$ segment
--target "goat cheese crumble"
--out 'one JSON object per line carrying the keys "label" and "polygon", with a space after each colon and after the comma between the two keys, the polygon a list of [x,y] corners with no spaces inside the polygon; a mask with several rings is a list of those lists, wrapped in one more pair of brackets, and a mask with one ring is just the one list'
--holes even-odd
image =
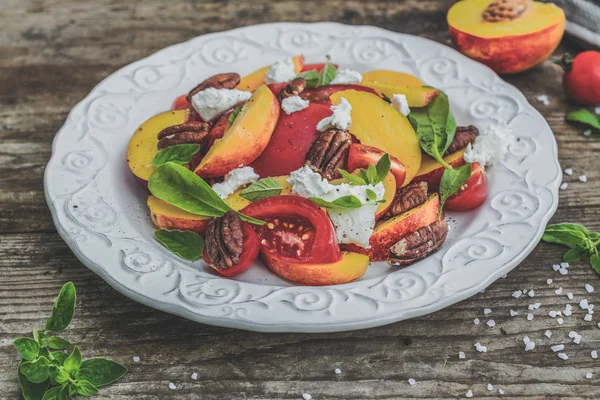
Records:
{"label": "goat cheese crumble", "polygon": [[211,188],[223,199],[225,199],[243,186],[255,182],[259,179],[259,176],[255,173],[253,167],[246,167],[236,168],[227,174],[224,181],[220,183],[215,183]]}
{"label": "goat cheese crumble", "polygon": [[294,61],[292,58],[286,58],[277,61],[271,65],[270,69],[266,73],[265,81],[267,84],[287,82],[295,78],[297,74],[296,74],[295,70]]}
{"label": "goat cheese crumble", "polygon": [[335,78],[329,84],[356,84],[361,83],[363,78],[361,73],[357,71],[349,69],[338,69]]}
{"label": "goat cheese crumble", "polygon": [[292,96],[286,98],[282,100],[281,105],[284,112],[288,115],[301,110],[306,109],[309,105],[309,101],[303,99],[299,96]]}
{"label": "goat cheese crumble", "polygon": [[199,92],[192,96],[191,100],[193,108],[195,109],[204,121],[212,121],[226,111],[239,104],[248,101],[253,93],[246,91],[242,91],[235,89],[221,89],[209,88]]}
{"label": "goat cheese crumble", "polygon": [[508,152],[510,145],[514,143],[516,139],[511,133],[510,127],[504,125],[488,125],[475,140],[474,144],[469,144],[466,149],[464,155],[464,159],[470,163],[477,162],[484,166],[491,166],[502,160]]}
{"label": "goat cheese crumble", "polygon": [[402,94],[394,94],[392,97],[391,102],[391,106],[405,116],[409,116],[407,115],[410,114],[410,109],[407,100],[406,96]]}
{"label": "goat cheese crumble", "polygon": [[333,111],[332,115],[321,120],[317,125],[317,130],[322,132],[330,128],[336,128],[344,130],[348,130],[350,127],[352,122],[351,119],[351,113],[352,107],[348,101],[343,97],[340,100],[340,104],[336,106],[332,106],[329,108]]}
{"label": "goat cheese crumble", "polygon": [[386,189],[381,182],[376,185],[359,185],[355,186],[345,183],[337,185],[332,185],[306,165],[291,173],[287,181],[292,186],[292,193],[305,197],[317,197],[330,202],[347,195],[354,195],[363,202],[363,206],[353,209],[326,209],[336,232],[336,237],[339,243],[353,243],[366,248],[370,248],[369,241],[375,227],[375,215],[378,205],[367,200],[367,190],[374,191],[377,200],[382,200]]}

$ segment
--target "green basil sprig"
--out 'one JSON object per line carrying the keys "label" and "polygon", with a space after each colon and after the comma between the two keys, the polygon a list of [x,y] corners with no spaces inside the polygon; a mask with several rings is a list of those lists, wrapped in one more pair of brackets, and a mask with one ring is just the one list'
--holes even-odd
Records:
{"label": "green basil sprig", "polygon": [[330,84],[335,77],[337,73],[337,68],[333,65],[329,64],[330,58],[328,55],[323,68],[320,73],[316,70],[312,70],[301,73],[297,75],[297,78],[303,78],[307,82],[306,87],[309,88],[314,88]]}
{"label": "green basil sprig", "polygon": [[576,262],[581,261],[589,256],[591,266],[596,273],[600,275],[600,233],[596,232],[591,232],[581,225],[570,223],[560,223],[558,224],[548,225],[545,230],[542,240],[546,242],[559,244],[571,248],[563,255],[563,260],[567,262]]}
{"label": "green basil sprig", "polygon": [[385,153],[379,160],[376,165],[369,165],[367,169],[359,169],[359,176],[350,173],[342,169],[338,169],[343,178],[348,181],[352,185],[366,185],[370,184],[374,186],[383,181],[388,174],[391,168],[391,160],[389,154]]}
{"label": "green basil sprig", "polygon": [[312,201],[321,207],[331,209],[356,209],[362,207],[362,202],[356,196],[352,195],[346,195],[338,198],[330,202],[316,197],[309,197],[308,199]]}
{"label": "green basil sprig", "polygon": [[[193,172],[182,166],[172,163],[167,163],[153,170],[148,182],[148,187],[151,193],[158,198],[166,202],[191,213],[197,215],[212,217],[221,217],[228,211],[235,211],[221,199],[215,191],[201,178]],[[258,225],[264,225],[264,221],[258,220],[244,215],[238,212],[240,216],[244,221]]]}
{"label": "green basil sprig", "polygon": [[439,217],[441,217],[444,204],[448,198],[460,190],[470,177],[472,165],[469,162],[455,169],[445,169],[440,182],[440,186],[439,190],[440,194],[440,204]]}
{"label": "green basil sprig", "polygon": [[98,387],[111,383],[121,378],[127,371],[126,367],[111,360],[100,358],[93,358],[82,361],[82,357],[77,345],[70,354],[63,351],[50,351],[50,349],[65,349],[71,345],[68,341],[57,336],[49,336],[48,331],[61,331],[67,328],[72,320],[75,311],[76,295],[75,287],[72,282],[68,282],[62,287],[52,310],[52,314],[46,323],[46,329],[41,332],[34,329],[32,338],[18,338],[13,341],[14,346],[22,358],[18,371],[18,378],[20,383],[23,399],[28,400],[65,400],[69,397],[84,396],[92,396],[98,394]]}
{"label": "green basil sprig", "polygon": [[186,260],[194,261],[202,257],[202,253],[205,245],[203,238],[194,232],[177,230],[158,229],[154,234],[156,239],[171,252]]}
{"label": "green basil sprig", "polygon": [[278,181],[271,177],[267,177],[259,180],[248,187],[244,189],[239,193],[241,197],[250,201],[256,201],[268,197],[280,195],[283,190],[283,188]]}
{"label": "green basil sprig", "polygon": [[168,162],[172,162],[179,165],[184,165],[189,163],[194,155],[200,150],[200,144],[179,144],[171,146],[162,149],[156,154],[152,161],[151,166],[158,167],[167,163]]}
{"label": "green basil sprig", "polygon": [[576,122],[584,124],[592,127],[599,131],[600,131],[600,116],[593,113],[586,109],[582,109],[570,112],[566,116],[567,121]]}

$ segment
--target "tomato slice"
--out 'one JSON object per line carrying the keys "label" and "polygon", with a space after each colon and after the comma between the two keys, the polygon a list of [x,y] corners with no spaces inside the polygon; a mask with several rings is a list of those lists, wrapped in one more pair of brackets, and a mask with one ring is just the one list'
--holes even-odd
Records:
{"label": "tomato slice", "polygon": [[478,207],[487,199],[488,191],[487,179],[484,168],[478,163],[473,163],[471,175],[467,181],[457,193],[448,198],[445,203],[444,208],[455,211],[464,211],[471,210]]}
{"label": "tomato slice", "polygon": [[[358,143],[353,143],[350,148],[348,156],[348,171],[351,172],[359,168],[368,168],[369,165],[376,165],[385,152],[378,148]],[[406,170],[404,165],[401,161],[390,155],[391,165],[390,172],[393,174],[396,181],[396,187],[399,188],[403,186],[406,176]]]}
{"label": "tomato slice", "polygon": [[257,235],[251,227],[247,223],[243,223],[242,230],[244,235],[243,244],[243,250],[238,263],[232,267],[224,270],[214,267],[208,256],[206,247],[203,252],[203,258],[206,263],[218,273],[223,276],[230,277],[236,276],[248,270],[255,260],[257,259],[260,246],[259,245],[259,240]]}
{"label": "tomato slice", "polygon": [[[319,72],[324,68],[325,64],[326,63],[315,63],[311,64],[304,64],[303,68],[302,68],[301,72],[307,72],[312,70],[316,70]],[[335,64],[329,64],[332,65],[337,68],[338,66]]]}
{"label": "tomato slice", "polygon": [[182,95],[178,97],[177,97],[174,102],[171,108],[171,110],[187,109],[192,107],[191,103],[187,100],[187,95]]}
{"label": "tomato slice", "polygon": [[262,226],[253,226],[261,241],[261,252],[276,256],[282,259],[295,262],[329,263],[339,261],[342,255],[336,239],[335,232],[331,222],[326,213],[312,201],[296,195],[282,195],[269,197],[252,203],[242,209],[241,213],[268,222]]}

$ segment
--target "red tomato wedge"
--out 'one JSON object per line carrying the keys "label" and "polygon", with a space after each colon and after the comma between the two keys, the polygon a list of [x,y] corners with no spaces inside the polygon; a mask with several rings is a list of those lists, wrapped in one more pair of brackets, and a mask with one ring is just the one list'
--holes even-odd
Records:
{"label": "red tomato wedge", "polygon": [[[375,165],[385,153],[384,151],[378,148],[358,143],[353,143],[350,148],[348,156],[348,171],[351,172],[359,168],[368,168],[369,165]],[[399,188],[403,186],[406,176],[406,170],[404,164],[396,158],[390,155],[391,165],[390,172],[393,174],[396,181],[396,187]]]}
{"label": "red tomato wedge", "polygon": [[458,192],[447,199],[443,208],[454,211],[464,211],[471,210],[478,207],[487,199],[488,191],[487,179],[484,168],[479,163],[473,163],[471,175],[467,181]]}
{"label": "red tomato wedge", "polygon": [[330,108],[326,105],[316,103],[303,110],[288,115],[282,111],[279,119],[268,145],[261,155],[251,164],[257,174],[262,177],[287,175],[292,171],[299,169],[304,165],[306,154],[315,140],[320,134],[316,128],[318,122],[332,114]]}
{"label": "red tomato wedge", "polygon": [[282,195],[270,197],[251,203],[239,212],[246,215],[263,220],[267,223],[262,226],[253,226],[260,239],[261,253],[275,256],[283,260],[294,262],[329,263],[339,261],[342,255],[336,239],[334,229],[330,220],[326,213],[312,201],[296,195]]}
{"label": "red tomato wedge", "polygon": [[259,238],[252,228],[247,223],[243,223],[242,228],[244,237],[243,242],[243,249],[238,263],[230,268],[223,270],[214,267],[208,256],[206,247],[203,252],[203,258],[205,262],[222,276],[231,277],[239,275],[249,269],[253,262],[257,259],[260,246],[259,243]]}

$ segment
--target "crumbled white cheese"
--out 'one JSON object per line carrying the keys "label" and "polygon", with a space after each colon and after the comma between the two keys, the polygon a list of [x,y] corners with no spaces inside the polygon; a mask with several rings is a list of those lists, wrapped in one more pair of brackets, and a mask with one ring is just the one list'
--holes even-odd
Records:
{"label": "crumbled white cheese", "polygon": [[317,130],[324,131],[330,128],[338,128],[342,130],[348,130],[350,127],[352,122],[351,119],[351,113],[352,107],[348,101],[343,97],[340,100],[339,105],[330,107],[333,112],[332,115],[321,120],[317,125]]}
{"label": "crumbled white cheese", "polygon": [[578,178],[580,182],[585,183],[587,182],[587,176],[585,175],[580,175]]}
{"label": "crumbled white cheese", "polygon": [[464,159],[468,162],[477,162],[484,166],[491,166],[502,160],[508,152],[510,145],[514,143],[516,139],[511,133],[511,129],[505,125],[489,125],[482,131],[473,144],[469,144],[466,149],[464,155]]}
{"label": "crumbled white cheese", "polygon": [[564,170],[564,174],[569,175],[567,176],[571,176],[573,174],[573,170],[572,168],[568,168]]}
{"label": "crumbled white cheese", "polygon": [[466,357],[465,353],[461,351],[459,353],[459,359],[465,359]]}
{"label": "crumbled white cheese", "polygon": [[288,115],[301,110],[306,109],[309,105],[309,101],[303,99],[299,96],[292,96],[286,98],[282,100],[281,105],[284,112]]}
{"label": "crumbled white cheese", "polygon": [[491,313],[493,311],[489,308],[484,308],[483,312],[485,316],[486,315],[487,315]]}
{"label": "crumbled white cheese", "polygon": [[566,190],[568,188],[568,184],[567,182],[563,182],[560,186],[560,188],[559,186],[560,190]]}
{"label": "crumbled white cheese", "polygon": [[229,172],[225,177],[224,181],[219,183],[215,183],[212,187],[215,192],[223,199],[225,199],[243,186],[255,182],[259,179],[259,176],[255,173],[253,168],[246,166],[247,167],[237,168]]}
{"label": "crumbled white cheese", "polygon": [[408,382],[411,386],[416,384],[416,380],[412,378],[410,378],[409,377]]}
{"label": "crumbled white cheese", "polygon": [[546,337],[551,338],[552,336],[552,332],[550,330],[546,330],[544,334]]}
{"label": "crumbled white cheese", "polygon": [[334,84],[356,84],[361,83],[363,78],[361,73],[357,71],[349,69],[338,69],[335,78],[329,83]]}
{"label": "crumbled white cheese", "polygon": [[480,321],[479,318],[475,318],[473,321],[474,324],[477,325],[481,322]]}
{"label": "crumbled white cheese", "polygon": [[209,88],[199,92],[192,96],[191,100],[193,108],[195,109],[204,121],[212,121],[226,111],[241,103],[246,102],[252,96],[251,92],[234,89],[221,89]]}
{"label": "crumbled white cheese", "polygon": [[485,353],[486,351],[487,353],[487,347],[482,345],[478,342],[474,344],[476,351]]}
{"label": "crumbled white cheese", "polygon": [[391,106],[405,116],[409,116],[407,115],[410,114],[410,109],[406,96],[402,94],[393,94],[392,99]]}
{"label": "crumbled white cheese", "polygon": [[317,197],[330,202],[347,195],[353,195],[363,202],[363,206],[353,209],[326,209],[336,232],[336,237],[339,243],[353,243],[369,249],[369,239],[372,235],[375,224],[375,216],[378,206],[367,199],[367,190],[374,191],[377,200],[383,199],[385,188],[381,182],[376,185],[359,185],[355,186],[345,183],[333,186],[306,165],[298,170],[291,172],[287,181],[292,187],[292,192],[304,197]]}
{"label": "crumbled white cheese", "polygon": [[266,74],[265,81],[267,84],[287,82],[295,78],[297,74],[295,70],[294,60],[291,58],[287,58],[276,61],[270,68]]}

